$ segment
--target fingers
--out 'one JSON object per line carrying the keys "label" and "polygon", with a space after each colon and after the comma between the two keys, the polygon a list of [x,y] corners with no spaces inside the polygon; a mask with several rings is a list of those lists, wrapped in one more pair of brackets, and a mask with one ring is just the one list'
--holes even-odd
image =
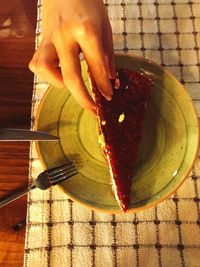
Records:
{"label": "fingers", "polygon": [[58,66],[59,63],[57,54],[55,48],[52,43],[44,46],[43,45],[36,51],[32,59],[29,64],[29,66],[30,70],[51,84],[52,84],[59,88],[64,87],[63,78],[62,80],[61,70]]}
{"label": "fingers", "polygon": [[[55,46],[53,44],[49,44],[44,46],[42,45],[35,53],[32,59],[29,64],[29,67],[31,71],[38,75],[43,79],[50,83],[59,88],[66,86],[71,92],[74,96],[78,103],[84,108],[96,114],[96,106],[93,101],[88,92],[82,78],[79,56],[79,52],[76,48],[70,49],[68,45],[60,42],[60,47],[56,49],[59,51],[59,60],[58,56]],[[59,68],[59,61],[61,66]]]}
{"label": "fingers", "polygon": [[67,44],[67,50],[66,47],[66,43],[64,42],[59,42],[55,44],[55,45],[58,52],[58,56],[59,56],[62,75],[64,84],[70,91],[78,103],[84,108],[96,113],[96,106],[91,97],[86,87],[82,78],[81,68],[79,56],[79,48],[77,44]]}
{"label": "fingers", "polygon": [[109,19],[105,20],[104,19],[103,26],[103,34],[102,38],[103,46],[105,57],[106,62],[108,69],[109,77],[110,79],[114,79],[117,77],[115,65],[114,49],[113,44],[112,31],[111,26],[109,20]]}
{"label": "fingers", "polygon": [[83,35],[79,37],[79,44],[84,54],[86,60],[89,66],[90,71],[92,74],[97,85],[97,86],[102,94],[107,100],[111,100],[112,99],[112,95],[113,93],[111,83],[109,79],[108,69],[106,61],[102,44],[101,32],[97,32],[97,30],[92,25],[86,25],[86,30],[85,30]]}
{"label": "fingers", "polygon": [[45,45],[42,44],[40,48],[35,53],[29,65],[30,69],[44,79],[57,87],[62,87],[67,86],[77,101],[83,108],[88,109],[93,112],[96,112],[96,107],[84,83],[82,76],[79,55],[81,49],[84,54],[85,58],[89,66],[89,68],[101,93],[107,100],[111,100],[113,92],[110,80],[116,78],[112,33],[109,21],[108,19],[103,21],[103,25],[97,27],[89,21],[84,22],[83,26],[77,35],[72,34],[73,31],[69,31],[70,27],[69,26],[68,31],[64,30],[57,31],[55,35],[56,38],[52,38],[52,43]]}

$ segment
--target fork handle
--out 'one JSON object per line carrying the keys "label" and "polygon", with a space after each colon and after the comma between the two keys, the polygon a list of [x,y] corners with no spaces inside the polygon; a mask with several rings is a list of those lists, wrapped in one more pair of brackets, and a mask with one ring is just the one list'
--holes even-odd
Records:
{"label": "fork handle", "polygon": [[35,188],[36,187],[34,184],[32,185],[14,193],[2,200],[0,200],[0,208],[1,208],[10,203],[25,195],[31,190]]}

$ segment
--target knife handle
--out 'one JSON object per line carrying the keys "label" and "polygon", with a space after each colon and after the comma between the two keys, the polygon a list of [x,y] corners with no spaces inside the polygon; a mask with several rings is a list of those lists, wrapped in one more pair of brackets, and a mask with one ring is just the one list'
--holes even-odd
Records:
{"label": "knife handle", "polygon": [[31,190],[35,188],[36,187],[34,184],[29,187],[27,187],[19,191],[15,192],[9,196],[2,200],[0,200],[0,208],[1,208],[12,202],[25,195]]}

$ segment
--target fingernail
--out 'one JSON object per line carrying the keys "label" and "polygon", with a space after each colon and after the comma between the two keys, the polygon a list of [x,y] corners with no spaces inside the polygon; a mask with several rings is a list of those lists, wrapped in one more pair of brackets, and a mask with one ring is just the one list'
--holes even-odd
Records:
{"label": "fingernail", "polygon": [[109,90],[107,90],[105,97],[108,101],[111,101],[113,96],[113,90],[111,81],[109,81]]}
{"label": "fingernail", "polygon": [[105,100],[111,101],[112,99],[113,93],[112,95],[109,95],[103,96],[107,99]]}

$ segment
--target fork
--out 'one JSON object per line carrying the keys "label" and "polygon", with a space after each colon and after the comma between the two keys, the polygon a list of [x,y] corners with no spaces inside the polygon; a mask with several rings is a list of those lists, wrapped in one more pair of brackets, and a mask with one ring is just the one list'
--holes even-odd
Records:
{"label": "fork", "polygon": [[2,200],[0,200],[0,208],[12,202],[17,199],[26,194],[31,190],[38,188],[42,190],[45,190],[52,186],[53,186],[64,180],[69,178],[79,173],[77,169],[74,161],[69,161],[71,162],[64,163],[55,167],[46,170],[39,174],[39,175],[35,181],[28,187],[27,187],[20,191],[18,191],[14,193]]}

